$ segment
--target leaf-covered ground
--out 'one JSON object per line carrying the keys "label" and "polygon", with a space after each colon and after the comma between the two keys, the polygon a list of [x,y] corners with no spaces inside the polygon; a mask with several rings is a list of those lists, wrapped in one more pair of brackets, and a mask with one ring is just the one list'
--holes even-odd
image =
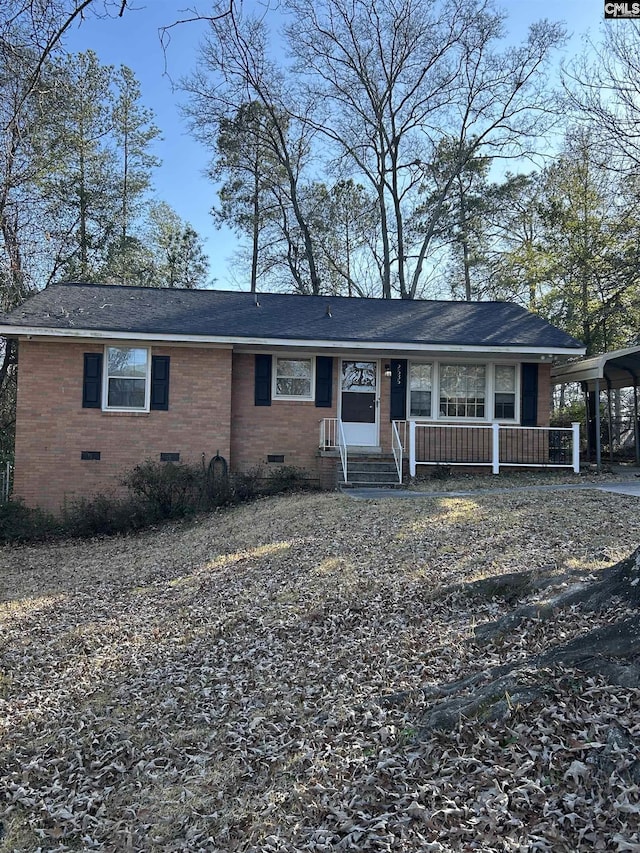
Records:
{"label": "leaf-covered ground", "polygon": [[476,627],[503,615],[522,602],[468,594],[474,580],[525,570],[560,578],[556,586],[597,576],[599,570],[630,554],[640,541],[640,500],[591,490],[368,501],[355,501],[341,494],[299,495],[259,501],[188,524],[167,526],[135,537],[0,549],[0,800],[3,810],[0,850],[7,851],[383,851],[640,851],[640,690],[612,686],[568,669],[530,672],[538,694],[529,702],[503,697],[504,714],[497,720],[461,719],[452,731],[436,732],[422,728],[431,689],[502,663],[520,661],[620,616],[623,605],[615,600],[604,614],[583,614],[575,607],[550,621],[528,620],[510,635],[480,646],[473,642]]}

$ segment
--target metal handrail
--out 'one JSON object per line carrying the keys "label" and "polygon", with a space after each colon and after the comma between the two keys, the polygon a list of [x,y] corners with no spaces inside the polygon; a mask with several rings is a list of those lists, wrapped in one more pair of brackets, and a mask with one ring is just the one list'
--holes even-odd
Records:
{"label": "metal handrail", "polygon": [[398,421],[393,420],[392,423],[392,449],[397,470],[399,483],[402,484],[403,452],[403,444],[400,437],[398,426]]}
{"label": "metal handrail", "polygon": [[337,431],[338,445],[342,466],[345,485],[348,481],[347,474],[347,469],[348,457],[346,440],[342,421],[338,418],[337,423]]}

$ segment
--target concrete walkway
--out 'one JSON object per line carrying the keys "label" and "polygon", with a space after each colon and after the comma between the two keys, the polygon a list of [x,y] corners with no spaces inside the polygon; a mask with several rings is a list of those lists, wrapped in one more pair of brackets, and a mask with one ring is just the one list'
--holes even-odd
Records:
{"label": "concrete walkway", "polygon": [[516,492],[595,490],[640,497],[640,476],[632,476],[609,481],[569,484],[526,485],[497,488],[461,490],[422,491],[405,489],[361,488],[343,489],[343,494],[357,500],[388,498],[402,499],[464,497],[487,494],[500,494]]}

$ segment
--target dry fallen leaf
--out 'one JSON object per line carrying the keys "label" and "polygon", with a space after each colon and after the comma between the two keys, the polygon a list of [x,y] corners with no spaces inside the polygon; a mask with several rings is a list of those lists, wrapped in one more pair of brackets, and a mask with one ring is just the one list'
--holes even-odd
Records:
{"label": "dry fallen leaf", "polygon": [[550,622],[531,618],[508,635],[481,647],[473,642],[476,629],[537,598],[470,597],[469,582],[527,570],[549,580],[551,591],[591,578],[603,567],[629,554],[640,540],[640,515],[633,497],[582,491],[356,502],[339,494],[292,496],[258,502],[133,537],[0,549],[1,603],[0,794],[5,811],[1,851],[222,851],[401,851],[533,853],[537,851],[639,850],[640,693],[567,668],[525,673],[528,686],[545,686],[541,698],[525,702],[511,691],[500,697],[505,715],[495,720],[463,719],[448,733],[421,731],[421,719],[432,703],[428,692],[497,666],[517,663],[619,618],[625,605],[615,601],[602,614],[569,607]]}

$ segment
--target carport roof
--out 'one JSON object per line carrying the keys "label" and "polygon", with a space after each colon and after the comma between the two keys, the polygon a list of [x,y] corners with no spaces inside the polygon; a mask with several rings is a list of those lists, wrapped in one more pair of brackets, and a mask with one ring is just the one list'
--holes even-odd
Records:
{"label": "carport roof", "polygon": [[640,347],[636,346],[631,348],[623,349],[581,359],[554,367],[551,373],[552,382],[556,384],[564,384],[572,382],[586,382],[590,390],[594,390],[596,381],[601,379],[606,387],[617,388],[632,387],[640,385]]}

